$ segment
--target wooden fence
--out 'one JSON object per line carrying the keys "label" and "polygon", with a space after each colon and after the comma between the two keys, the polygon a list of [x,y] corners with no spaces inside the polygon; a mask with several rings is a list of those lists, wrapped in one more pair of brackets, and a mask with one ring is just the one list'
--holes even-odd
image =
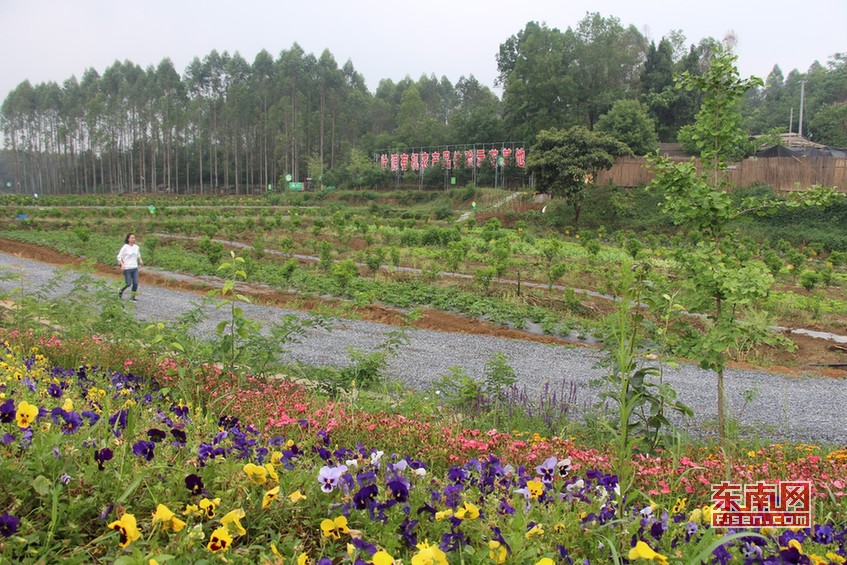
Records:
{"label": "wooden fence", "polygon": [[[774,157],[772,158],[749,158],[730,167],[730,179],[736,187],[742,188],[760,184],[770,186],[774,191],[783,192],[801,190],[815,184],[833,188],[840,192],[847,193],[847,160],[831,157]],[[654,176],[652,171],[647,165],[645,158],[619,158],[610,170],[599,173],[597,177],[597,184],[611,183],[624,187],[633,187],[642,186],[650,182]]]}

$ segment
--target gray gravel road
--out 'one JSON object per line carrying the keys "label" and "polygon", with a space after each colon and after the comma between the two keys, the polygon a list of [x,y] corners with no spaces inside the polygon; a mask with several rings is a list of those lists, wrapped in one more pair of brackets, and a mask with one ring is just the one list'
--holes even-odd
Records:
{"label": "gray gravel road", "polygon": [[[487,362],[501,351],[518,376],[519,384],[529,391],[540,390],[546,382],[556,387],[573,384],[577,391],[575,411],[597,401],[597,391],[588,384],[605,373],[595,366],[601,357],[599,352],[588,348],[545,345],[534,342],[475,335],[464,335],[425,330],[408,330],[408,341],[389,362],[389,375],[413,387],[425,388],[455,367],[462,367],[470,376],[482,376]],[[731,414],[739,416],[743,435],[844,445],[847,440],[847,391],[844,380],[809,377],[798,378],[762,372],[729,370],[726,375],[726,391]],[[370,352],[382,344],[393,327],[362,321],[336,320],[331,331],[319,329],[308,330],[299,344],[286,344],[288,359],[306,363],[341,366],[350,363],[349,347]],[[696,418],[679,424],[697,434],[716,418],[716,380],[713,373],[685,364],[677,369],[665,368],[666,380],[677,390],[680,400],[693,408]],[[147,321],[166,321],[190,309],[199,298],[191,293],[145,285],[142,268],[139,301],[135,306],[138,318]],[[55,267],[4,253],[0,249],[0,275],[12,269],[24,272],[29,292],[53,278]],[[246,316],[269,323],[286,314],[301,313],[268,306],[245,304]],[[204,329],[210,332],[222,314],[211,308]],[[0,279],[0,293],[8,292],[20,284],[13,281]],[[60,294],[69,290],[70,284],[58,285],[55,292]],[[745,391],[753,391],[753,402],[745,403]],[[119,287],[116,270],[115,289]]]}

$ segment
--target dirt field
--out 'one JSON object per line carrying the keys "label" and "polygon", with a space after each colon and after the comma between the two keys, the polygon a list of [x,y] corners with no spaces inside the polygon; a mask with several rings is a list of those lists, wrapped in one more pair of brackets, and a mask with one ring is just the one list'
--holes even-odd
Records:
{"label": "dirt field", "polygon": [[[847,367],[839,368],[816,366],[830,364],[847,363],[847,346],[820,339],[792,334],[789,338],[797,344],[797,350],[793,352],[782,352],[771,349],[760,351],[757,357],[767,361],[762,365],[755,365],[758,369],[801,376],[813,374],[837,378],[847,377]],[[546,343],[569,343],[563,340],[549,336],[540,336],[494,325],[454,314],[427,309],[413,324],[417,328],[456,333],[487,335]],[[0,250],[25,258],[37,260],[59,266],[81,264],[82,260],[39,246],[0,238]],[[300,296],[257,287],[248,292],[254,301],[307,311],[311,311],[320,304],[332,308],[333,304],[325,300],[307,300]],[[143,284],[201,293],[212,287],[200,279],[190,282],[174,280],[146,270],[143,275]],[[355,315],[364,320],[393,325],[402,325],[404,321],[402,311],[378,305],[372,305],[367,307],[355,308]],[[113,266],[98,264],[95,268],[100,274],[117,278],[118,274]]]}

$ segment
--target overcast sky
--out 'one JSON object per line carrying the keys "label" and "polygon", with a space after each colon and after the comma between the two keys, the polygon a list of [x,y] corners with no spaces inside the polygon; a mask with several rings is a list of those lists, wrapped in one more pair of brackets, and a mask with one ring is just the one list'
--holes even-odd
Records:
{"label": "overcast sky", "polygon": [[575,26],[589,11],[618,18],[624,26],[633,25],[649,38],[656,41],[673,29],[682,30],[690,45],[705,37],[721,39],[732,30],[736,36],[741,75],[765,77],[777,63],[786,75],[795,68],[803,72],[816,60],[825,65],[834,53],[847,51],[847,0],[819,0],[815,2],[790,2],[783,0],[716,0],[693,2],[685,0],[422,0],[377,1],[373,0],[244,0],[227,2],[219,0],[0,0],[0,100],[25,79],[34,84],[50,81],[61,82],[91,67],[101,73],[116,60],[128,60],[145,68],[169,57],[181,75],[194,56],[202,58],[212,50],[238,52],[250,63],[263,48],[275,58],[294,43],[318,57],[327,48],[341,67],[348,59],[365,78],[368,88],[373,92],[382,78],[400,81],[407,75],[416,80],[423,74],[447,77],[454,85],[461,76],[473,75],[483,84],[493,88],[497,71],[495,57],[501,43],[524,28],[530,20],[563,30]]}

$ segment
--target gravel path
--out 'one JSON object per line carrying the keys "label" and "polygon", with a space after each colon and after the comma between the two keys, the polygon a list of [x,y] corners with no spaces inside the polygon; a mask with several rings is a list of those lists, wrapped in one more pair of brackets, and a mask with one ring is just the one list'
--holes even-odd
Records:
{"label": "gravel path", "polygon": [[[518,376],[519,384],[529,391],[538,391],[548,382],[557,390],[563,383],[575,386],[577,393],[574,410],[578,411],[597,401],[597,390],[588,384],[605,373],[595,366],[601,357],[600,352],[587,348],[540,344],[535,342],[476,335],[453,334],[427,330],[408,330],[408,341],[389,362],[388,374],[415,388],[425,388],[455,367],[463,367],[469,376],[482,377],[487,361],[501,351]],[[843,380],[814,377],[792,377],[762,372],[729,370],[725,379],[730,414],[740,417],[741,433],[746,436],[844,445],[847,438],[847,389]],[[394,327],[362,321],[335,320],[332,330],[308,329],[299,344],[285,344],[287,360],[320,365],[345,365],[350,363],[349,348],[371,352],[382,344]],[[678,391],[679,399],[695,411],[695,419],[679,424],[697,434],[716,418],[716,380],[714,374],[691,365],[683,365],[677,369],[665,368],[666,380]],[[143,269],[136,315],[147,322],[169,320],[190,309],[199,298],[196,294],[145,285]],[[52,279],[56,268],[47,264],[24,259],[0,252],[0,294],[20,287],[20,283],[2,275],[23,270],[28,294]],[[291,313],[303,316],[300,312],[273,307],[244,304],[246,316],[269,323]],[[212,308],[201,331],[211,332],[223,313]],[[62,283],[54,290],[59,295],[69,291],[70,283]],[[753,402],[745,403],[745,391],[753,391]]]}

